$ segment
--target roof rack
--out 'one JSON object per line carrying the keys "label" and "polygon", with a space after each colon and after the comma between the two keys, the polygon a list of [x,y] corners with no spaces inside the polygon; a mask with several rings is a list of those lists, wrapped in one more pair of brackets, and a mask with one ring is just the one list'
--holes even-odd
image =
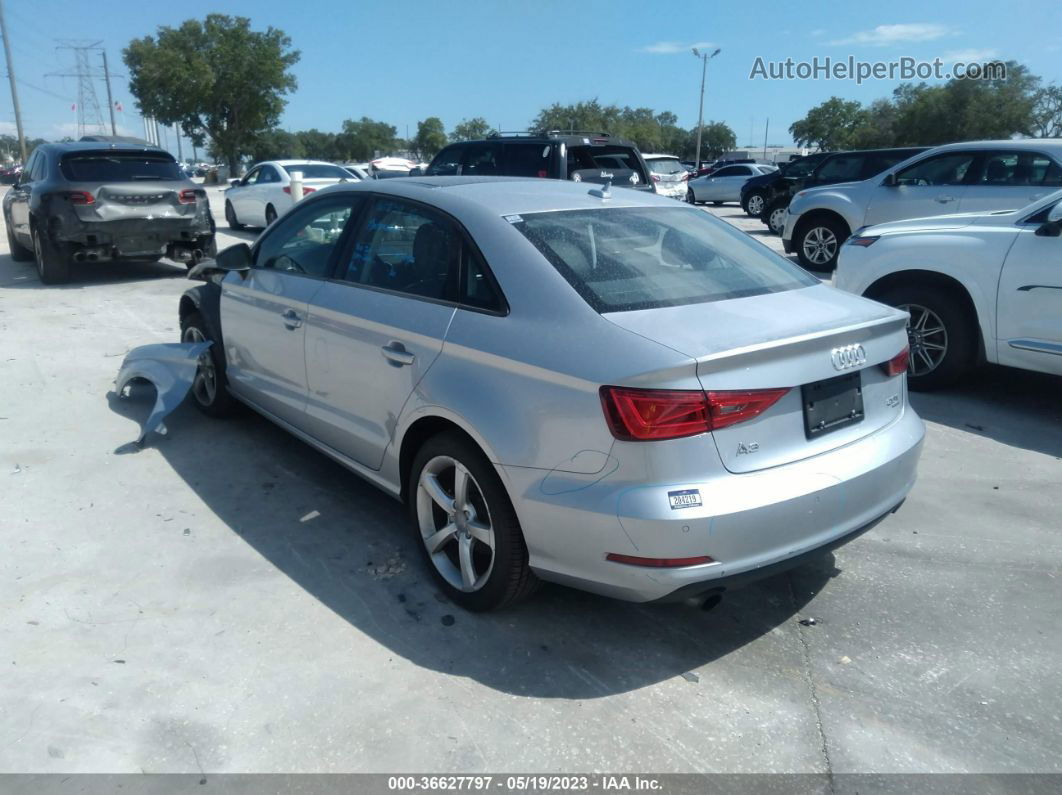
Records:
{"label": "roof rack", "polygon": [[486,137],[491,138],[499,138],[505,136],[528,137],[536,137],[542,134],[541,133],[523,130],[524,131],[493,131]]}
{"label": "roof rack", "polygon": [[597,137],[602,137],[609,138],[612,136],[609,133],[600,131],[584,130],[549,130],[544,134],[551,135],[589,135]]}

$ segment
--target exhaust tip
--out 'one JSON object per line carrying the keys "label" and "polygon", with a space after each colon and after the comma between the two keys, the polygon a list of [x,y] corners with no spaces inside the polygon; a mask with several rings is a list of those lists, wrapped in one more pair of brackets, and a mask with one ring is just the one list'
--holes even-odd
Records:
{"label": "exhaust tip", "polygon": [[74,253],[73,257],[76,262],[83,262],[85,259],[85,253],[82,251],[78,251]]}
{"label": "exhaust tip", "polygon": [[87,255],[88,261],[93,262],[98,261],[99,257],[97,253],[93,252]]}
{"label": "exhaust tip", "polygon": [[722,594],[717,592],[708,595],[704,600],[700,606],[700,609],[705,612],[709,612],[718,606],[722,600]]}

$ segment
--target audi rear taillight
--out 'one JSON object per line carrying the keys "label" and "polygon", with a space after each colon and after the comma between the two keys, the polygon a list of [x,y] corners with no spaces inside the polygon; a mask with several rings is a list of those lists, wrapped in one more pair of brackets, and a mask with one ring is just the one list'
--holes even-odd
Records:
{"label": "audi rear taillight", "polygon": [[907,345],[901,352],[888,361],[881,364],[887,375],[891,377],[905,373],[908,369],[910,351]]}
{"label": "audi rear taillight", "polygon": [[606,420],[615,438],[626,441],[645,441],[681,438],[711,431],[749,420],[766,410],[788,392],[788,388],[738,391],[658,390],[606,386],[601,388],[600,395]]}
{"label": "audi rear taillight", "polygon": [[92,193],[84,191],[73,191],[66,194],[66,196],[70,203],[76,205],[91,205],[95,203],[95,199]]}
{"label": "audi rear taillight", "polygon": [[195,204],[197,199],[197,191],[193,189],[183,189],[178,195],[178,202],[181,204]]}

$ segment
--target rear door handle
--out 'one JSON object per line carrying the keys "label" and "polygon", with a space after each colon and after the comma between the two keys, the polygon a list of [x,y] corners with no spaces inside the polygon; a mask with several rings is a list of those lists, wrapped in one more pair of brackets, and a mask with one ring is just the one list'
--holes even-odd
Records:
{"label": "rear door handle", "polygon": [[284,325],[287,329],[292,330],[298,329],[302,325],[302,321],[297,313],[292,309],[287,309],[282,314]]}
{"label": "rear door handle", "polygon": [[955,200],[954,196],[938,196],[935,200],[939,203],[947,203]]}
{"label": "rear door handle", "polygon": [[412,365],[415,359],[415,355],[407,350],[400,342],[393,341],[386,346],[382,346],[381,350],[384,357],[397,366],[405,366]]}

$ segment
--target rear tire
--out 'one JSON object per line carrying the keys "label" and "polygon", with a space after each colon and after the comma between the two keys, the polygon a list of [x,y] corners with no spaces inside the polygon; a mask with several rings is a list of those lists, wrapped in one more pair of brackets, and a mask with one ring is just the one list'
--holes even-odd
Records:
{"label": "rear tire", "polygon": [[270,203],[265,210],[265,217],[266,227],[270,226],[274,222],[275,222],[278,216],[276,210]]}
{"label": "rear tire", "polygon": [[228,224],[229,228],[238,231],[243,229],[244,225],[238,221],[234,208],[228,200],[226,200],[225,207],[225,217]]}
{"label": "rear tire", "polygon": [[17,262],[26,262],[34,259],[34,254],[32,249],[26,247],[19,243],[12,231],[11,224],[7,222],[6,226],[7,238],[9,245],[9,251],[13,260]]}
{"label": "rear tire", "polygon": [[[537,588],[539,582],[528,566],[528,554],[520,526],[511,502],[494,467],[478,447],[459,431],[447,431],[430,438],[416,454],[410,471],[407,501],[415,541],[438,584],[453,602],[470,611],[486,611],[501,608],[526,598]],[[464,496],[458,499],[458,479],[465,483]]]}
{"label": "rear tire", "polygon": [[31,228],[34,245],[34,256],[40,281],[44,284],[50,285],[66,283],[69,279],[71,251],[68,245],[52,241],[47,234],[43,234],[35,223]]}
{"label": "rear tire", "polygon": [[909,312],[908,336],[910,349],[908,383],[911,390],[926,391],[951,386],[972,368],[976,360],[977,348],[977,324],[957,298],[945,290],[933,287],[903,286],[893,288],[875,297],[882,302]]}
{"label": "rear tire", "polygon": [[801,223],[794,235],[794,245],[800,264],[807,270],[818,272],[832,272],[836,267],[840,247],[848,237],[850,232],[845,223],[837,218],[820,216]]}
{"label": "rear tire", "polygon": [[766,198],[763,192],[758,189],[749,193],[745,198],[743,204],[743,208],[748,216],[758,218],[764,210],[766,205]]}
{"label": "rear tire", "polygon": [[203,413],[213,417],[222,417],[232,415],[240,404],[228,393],[224,354],[218,341],[213,339],[212,331],[199,311],[192,311],[181,320],[181,342],[190,343],[213,340],[214,344],[201,357],[194,381],[189,393],[193,402]]}
{"label": "rear tire", "polygon": [[721,206],[725,203],[722,201],[712,201],[713,206]]}

